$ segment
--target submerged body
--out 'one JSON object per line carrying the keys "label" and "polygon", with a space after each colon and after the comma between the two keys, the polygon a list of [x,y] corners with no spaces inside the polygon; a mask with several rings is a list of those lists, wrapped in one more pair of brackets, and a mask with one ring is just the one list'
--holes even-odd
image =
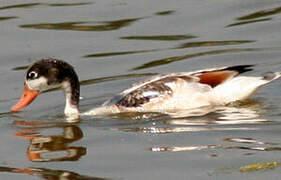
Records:
{"label": "submerged body", "polygon": [[[238,76],[242,73],[252,70],[252,65],[238,65],[240,66],[225,67],[201,70],[193,72],[173,73],[156,76],[135,84],[130,88],[122,92],[106,102],[100,107],[81,114],[86,115],[105,115],[126,112],[157,112],[164,113],[176,110],[185,110],[200,108],[208,106],[214,106],[225,105],[232,102],[245,99],[255,92],[260,87],[280,77],[280,73],[271,73],[264,77],[258,77]],[[27,71],[25,83],[25,90],[20,101],[16,105],[12,107],[11,111],[17,111],[23,108],[33,101],[40,92],[53,86],[59,86],[64,90],[66,98],[65,115],[79,114],[79,83],[78,78],[72,66],[63,61],[54,59],[43,59],[30,66]]]}

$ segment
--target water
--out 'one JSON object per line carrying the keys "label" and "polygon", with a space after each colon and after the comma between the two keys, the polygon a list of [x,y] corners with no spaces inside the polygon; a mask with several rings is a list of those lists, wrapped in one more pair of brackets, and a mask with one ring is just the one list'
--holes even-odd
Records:
{"label": "water", "polygon": [[[280,1],[276,0],[263,1],[259,0],[229,1],[190,1],[178,0],[128,1],[124,0],[114,1],[40,1],[29,0],[17,1],[11,0],[0,3],[0,54],[1,59],[0,74],[1,89],[0,100],[0,135],[2,145],[0,149],[0,179],[58,179],[63,177],[71,179],[253,179],[280,179],[280,116],[280,79],[267,85],[256,93],[250,100],[234,106],[221,109],[204,116],[185,118],[173,118],[166,115],[148,115],[149,118],[132,118],[127,115],[115,117],[83,117],[79,123],[67,123],[63,115],[64,99],[62,92],[56,89],[42,94],[38,99],[20,113],[9,113],[10,107],[15,104],[21,93],[25,69],[33,62],[44,57],[52,57],[66,60],[75,67],[81,82],[81,110],[87,110],[100,105],[109,98],[137,81],[158,73],[188,71],[219,66],[246,64],[255,64],[255,70],[246,74],[251,75],[260,75],[270,71],[281,71]],[[261,170],[253,171],[245,169],[251,165],[261,163]]]}

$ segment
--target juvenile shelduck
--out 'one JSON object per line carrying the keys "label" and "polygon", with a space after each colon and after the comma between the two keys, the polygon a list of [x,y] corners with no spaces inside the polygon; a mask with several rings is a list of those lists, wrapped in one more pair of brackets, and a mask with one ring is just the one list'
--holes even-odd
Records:
{"label": "juvenile shelduck", "polygon": [[280,72],[270,73],[262,77],[256,77],[238,76],[242,73],[252,70],[253,65],[242,65],[207,69],[191,72],[183,72],[158,75],[137,83],[130,88],[125,90],[118,95],[107,101],[100,107],[96,108],[84,113],[79,113],[79,107],[80,87],[78,77],[72,66],[62,60],[52,59],[49,58],[38,61],[33,64],[28,68],[25,76],[24,91],[18,103],[11,108],[11,111],[18,111],[22,109],[32,102],[41,92],[55,86],[59,86],[65,92],[66,102],[64,113],[68,116],[75,115],[105,115],[126,112],[158,112],[163,113],[176,110],[186,110],[210,106],[218,106],[225,105],[232,102],[246,99],[260,87],[280,77]]}

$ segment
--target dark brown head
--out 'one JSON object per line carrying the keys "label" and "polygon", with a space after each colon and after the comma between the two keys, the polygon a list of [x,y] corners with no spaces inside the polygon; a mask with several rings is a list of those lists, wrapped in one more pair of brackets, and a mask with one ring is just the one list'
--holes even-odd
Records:
{"label": "dark brown head", "polygon": [[12,107],[11,111],[17,111],[23,108],[29,104],[38,96],[40,92],[57,86],[62,87],[65,92],[70,104],[68,105],[74,105],[78,107],[80,87],[78,78],[72,66],[65,62],[61,60],[53,59],[49,58],[47,59],[43,59],[32,64],[27,70],[25,77],[25,84],[24,82],[25,89],[23,95],[19,101],[16,105]]}

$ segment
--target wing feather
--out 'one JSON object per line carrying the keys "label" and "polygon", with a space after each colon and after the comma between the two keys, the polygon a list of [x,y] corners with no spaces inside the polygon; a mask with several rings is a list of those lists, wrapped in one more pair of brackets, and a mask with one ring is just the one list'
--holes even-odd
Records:
{"label": "wing feather", "polygon": [[198,82],[199,78],[194,77],[190,76],[175,75],[173,76],[161,76],[161,78],[157,78],[156,80],[149,80],[145,82],[136,88],[130,89],[124,91],[120,94],[107,102],[103,105],[112,105],[114,104],[118,106],[129,107],[139,107],[150,102],[152,100],[160,101],[164,98],[170,97],[173,95],[174,87],[170,85],[173,84],[180,86],[183,84],[181,83]]}
{"label": "wing feather", "polygon": [[150,78],[143,81],[138,82],[132,85],[132,87],[126,90],[104,103],[104,106],[113,105],[121,106],[126,107],[139,107],[150,102],[152,100],[160,100],[169,97],[173,95],[174,88],[178,87],[182,87],[183,83],[187,83],[196,82],[206,85],[212,88],[230,79],[239,74],[253,70],[250,68],[254,65],[240,65],[234,66],[217,68],[198,70],[200,71],[186,72],[173,73],[167,74],[154,76]]}

